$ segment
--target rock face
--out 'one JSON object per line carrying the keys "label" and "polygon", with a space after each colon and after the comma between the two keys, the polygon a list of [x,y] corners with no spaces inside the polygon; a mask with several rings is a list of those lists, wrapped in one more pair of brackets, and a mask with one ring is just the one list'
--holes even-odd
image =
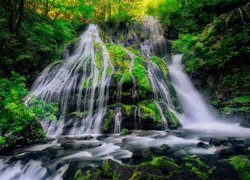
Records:
{"label": "rock face", "polygon": [[98,27],[92,24],[87,29],[74,44],[71,44],[68,48],[68,54],[63,56],[66,58],[60,62],[49,65],[37,79],[32,88],[32,94],[46,102],[53,102],[58,104],[59,113],[57,114],[58,122],[49,122],[41,119],[44,128],[49,135],[71,134],[75,135],[85,133],[119,133],[121,129],[151,129],[160,130],[170,128],[176,128],[180,126],[175,107],[177,103],[174,90],[168,78],[168,70],[166,59],[157,56],[167,55],[167,41],[164,37],[160,23],[152,17],[146,17],[142,22],[133,24],[130,30],[125,34],[126,38],[122,42],[117,39],[116,44],[106,40],[110,37],[114,38],[116,37],[104,33],[100,33]]}

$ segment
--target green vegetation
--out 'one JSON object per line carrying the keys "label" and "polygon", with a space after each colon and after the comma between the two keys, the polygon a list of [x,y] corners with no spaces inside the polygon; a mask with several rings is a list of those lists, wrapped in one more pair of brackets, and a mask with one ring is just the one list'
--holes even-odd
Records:
{"label": "green vegetation", "polygon": [[113,115],[113,111],[110,110],[107,114],[104,119],[104,122],[102,128],[103,132],[110,132],[111,128],[112,130],[113,121],[112,123]]}
{"label": "green vegetation", "polygon": [[152,58],[152,62],[154,62],[160,69],[163,73],[164,77],[168,76],[167,75],[167,67],[168,69],[167,64],[164,59],[160,58],[156,56],[153,56]]}
{"label": "green vegetation", "polygon": [[249,20],[250,16],[249,11],[249,3],[245,0],[238,1],[228,0],[214,0],[210,1],[194,0],[189,1],[167,0],[163,0],[158,7],[156,13],[164,25],[166,32],[168,38],[172,40],[172,51],[176,53],[182,53],[186,68],[189,73],[200,82],[199,87],[211,98],[212,104],[224,114],[231,115],[237,115],[241,114],[246,124],[249,124],[249,94],[250,85],[249,82],[249,65],[248,61],[249,53]]}
{"label": "green vegetation", "polygon": [[49,120],[57,120],[57,118],[56,116],[59,110],[58,107],[59,106],[55,103],[46,103],[42,101],[35,97],[31,97],[31,98],[28,103],[28,108],[29,106],[30,110],[34,112],[36,116],[40,119]]}
{"label": "green vegetation", "polygon": [[128,134],[129,132],[127,129],[123,128],[120,133],[120,136],[124,136]]}
{"label": "green vegetation", "polygon": [[135,78],[137,81],[139,88],[140,93],[143,94],[144,92],[144,97],[146,93],[149,93],[153,91],[151,90],[153,90],[149,79],[147,74],[147,70],[145,68],[142,63],[143,63],[143,61],[142,57],[140,58],[141,57],[136,57],[135,60],[135,62],[132,69],[132,73]]}
{"label": "green vegetation", "polygon": [[184,158],[184,166],[190,171],[194,173],[201,179],[208,179],[208,175],[211,174],[214,168],[211,168],[204,163],[204,162],[200,160],[200,158],[195,155],[191,155],[193,156],[188,156]]}
{"label": "green vegetation", "polygon": [[250,161],[248,157],[244,156],[232,156],[229,160],[230,164],[234,167],[234,169],[240,172],[242,180],[248,180],[250,177],[250,171],[249,173],[250,165]]}
{"label": "green vegetation", "polygon": [[180,128],[180,123],[178,119],[174,113],[168,110],[166,113],[166,117],[167,117],[169,127],[173,128],[174,129],[178,128],[179,126]]}
{"label": "green vegetation", "polygon": [[114,76],[116,80],[116,81],[120,81],[122,77],[124,78],[123,80],[128,83],[131,82],[131,75],[129,71],[128,70],[129,68],[130,58],[128,54],[125,50],[123,46],[119,45],[111,44],[107,45],[107,46],[109,53],[112,64],[115,66],[116,70]]}
{"label": "green vegetation", "polygon": [[35,113],[38,111],[34,112],[26,106],[24,105],[23,100],[27,94],[27,90],[25,87],[25,78],[13,72],[10,79],[4,78],[0,78],[0,125],[1,129],[0,130],[0,147],[8,147],[15,144],[24,144],[22,145],[38,142],[46,139],[46,135],[44,133],[40,124],[39,123]]}
{"label": "green vegetation", "polygon": [[155,121],[153,122],[160,123],[161,121],[161,115],[159,110],[157,106],[154,101],[146,100],[145,101],[141,101],[139,104],[139,107],[141,111],[141,116],[142,120],[148,120],[152,119]]}

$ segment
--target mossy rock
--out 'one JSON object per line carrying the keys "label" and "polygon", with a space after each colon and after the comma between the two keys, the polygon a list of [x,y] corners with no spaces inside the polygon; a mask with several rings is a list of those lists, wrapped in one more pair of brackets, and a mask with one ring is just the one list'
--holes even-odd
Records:
{"label": "mossy rock", "polygon": [[236,155],[238,156],[234,156],[230,157],[229,162],[233,167],[236,171],[238,171],[242,179],[243,180],[249,180],[250,178],[250,158],[248,156],[244,156]]}
{"label": "mossy rock", "polygon": [[101,173],[102,173],[99,169],[95,168],[91,169],[87,171],[86,171],[83,175],[81,170],[77,170],[77,172],[75,174],[73,179],[76,180],[97,180],[101,179]]}

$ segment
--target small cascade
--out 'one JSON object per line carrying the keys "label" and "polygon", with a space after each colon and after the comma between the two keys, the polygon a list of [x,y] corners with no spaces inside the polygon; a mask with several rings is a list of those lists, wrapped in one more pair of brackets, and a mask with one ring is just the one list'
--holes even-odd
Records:
{"label": "small cascade", "polygon": [[228,136],[250,136],[250,132],[248,128],[241,127],[237,124],[232,124],[226,123],[224,119],[219,118],[215,112],[205,101],[198,91],[194,87],[191,81],[187,75],[184,71],[184,67],[182,64],[182,55],[174,55],[172,58],[172,63],[169,64],[169,72],[172,83],[176,91],[184,112],[182,115],[183,124],[183,128],[202,132],[204,134],[208,133],[219,136],[219,135]]}
{"label": "small cascade", "polygon": [[166,114],[170,112],[171,113],[175,116],[177,117],[178,116],[178,112],[176,111],[171,98],[170,93],[168,86],[161,69],[155,64],[152,60],[153,55],[159,56],[166,55],[168,47],[167,46],[167,41],[163,34],[163,30],[159,21],[151,16],[147,16],[146,18],[145,16],[143,23],[145,36],[147,37],[145,41],[141,43],[141,49],[142,53],[148,61],[148,74],[153,88],[155,99],[155,101],[160,112],[162,119],[163,130],[168,128]]}
{"label": "small cascade", "polygon": [[[64,60],[50,65],[45,69],[37,79],[34,84],[31,91],[32,95],[36,96],[46,102],[57,102],[60,110],[60,116],[58,122],[42,122],[42,124],[47,133],[47,134],[56,136],[70,132],[70,134],[95,133],[100,133],[100,129],[101,123],[106,111],[106,107],[109,97],[109,86],[112,74],[113,74],[114,68],[110,61],[107,48],[101,39],[96,25],[91,24],[85,32],[80,37],[76,48],[73,53]],[[85,113],[81,120],[71,119],[67,117],[70,113],[81,111]],[[97,53],[101,54],[101,57],[97,57]]]}
{"label": "small cascade", "polygon": [[241,17],[241,20],[243,24],[245,23],[245,19],[244,18],[243,13],[240,7],[238,9],[240,17]]}

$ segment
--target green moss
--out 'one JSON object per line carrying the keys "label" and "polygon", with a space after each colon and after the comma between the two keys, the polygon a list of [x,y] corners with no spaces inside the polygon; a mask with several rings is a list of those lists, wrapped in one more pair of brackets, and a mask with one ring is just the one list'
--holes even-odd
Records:
{"label": "green moss", "polygon": [[[83,175],[81,170],[77,170],[77,171],[74,176],[74,180],[84,180]],[[86,178],[86,180],[88,179],[90,178]]]}
{"label": "green moss", "polygon": [[167,76],[167,71],[168,67],[167,69],[167,63],[164,61],[165,60],[156,56],[153,56],[151,60],[153,61],[151,62],[153,62],[160,68],[162,72],[165,77]]}
{"label": "green moss", "polygon": [[139,107],[141,111],[141,116],[142,120],[154,119],[154,121],[159,123],[160,121],[161,123],[161,115],[159,110],[157,106],[154,101],[148,100],[144,100],[146,101],[142,101],[139,103]]}
{"label": "green moss", "polygon": [[162,168],[167,167],[172,171],[177,171],[181,169],[181,167],[175,163],[173,159],[168,159],[165,157],[155,157],[150,163],[154,166],[159,167],[157,168]]}
{"label": "green moss", "polygon": [[104,132],[109,130],[112,124],[113,113],[114,112],[110,110],[106,116],[105,115],[103,126],[103,130]]}
{"label": "green moss", "polygon": [[106,159],[104,162],[103,160],[102,169],[102,175],[103,173],[104,177],[111,178],[114,180],[119,180],[119,174],[118,174],[112,170],[108,161]]}
{"label": "green moss", "polygon": [[103,160],[102,168],[102,172],[105,177],[113,177],[113,172],[109,165],[109,163],[106,159],[104,162]]}
{"label": "green moss", "polygon": [[234,169],[240,172],[241,176],[242,179],[245,180],[249,180],[250,178],[250,170],[249,172],[250,166],[250,161],[248,157],[244,156],[237,155],[239,156],[232,156],[229,160],[230,164],[234,167]]}
{"label": "green moss", "polygon": [[70,114],[79,118],[83,118],[88,112],[82,112],[77,111],[70,113]]}
{"label": "green moss", "polygon": [[[133,110],[133,106],[129,105],[127,105],[123,104],[122,107],[125,111],[128,116],[129,114],[133,113],[132,110]],[[130,96],[130,93],[129,94]]]}
{"label": "green moss", "polygon": [[85,79],[82,85],[84,90],[85,89],[88,87],[88,79]]}
{"label": "green moss", "polygon": [[122,78],[123,76],[123,73],[122,72],[118,70],[118,72],[117,70],[114,74],[114,77],[118,83]]}
{"label": "green moss", "polygon": [[168,121],[169,127],[174,128],[178,128],[180,125],[179,119],[176,117],[174,113],[168,110],[166,113],[166,116]]}
{"label": "green moss", "polygon": [[115,71],[114,76],[117,82],[118,81],[120,81],[124,76],[124,82],[131,82],[131,75],[129,71],[130,57],[126,51],[125,50],[123,46],[119,45],[112,44],[108,44],[107,47],[109,52],[110,58],[112,63],[116,69],[116,73]]}
{"label": "green moss", "polygon": [[102,66],[103,59],[102,54],[102,48],[100,44],[96,43],[94,45],[96,48],[97,49],[96,54],[96,65],[99,70],[102,70],[103,67]]}
{"label": "green moss", "polygon": [[126,70],[125,71],[123,77],[125,78],[123,79],[124,83],[128,83],[132,82],[132,78],[131,74],[128,69]]}
{"label": "green moss", "polygon": [[188,156],[184,158],[184,166],[190,171],[194,173],[201,179],[208,179],[209,174],[211,174],[214,168],[211,168],[208,166],[202,161],[201,161],[199,157],[195,155],[190,155],[192,156]]}
{"label": "green moss", "polygon": [[123,128],[120,133],[120,136],[124,136],[128,134],[129,133],[128,129]]}
{"label": "green moss", "polygon": [[107,69],[107,75],[111,75],[112,71],[112,68],[109,66]]}
{"label": "green moss", "polygon": [[140,180],[144,179],[151,180],[166,180],[166,178],[162,176],[151,174],[143,172],[135,171],[134,171],[132,175],[129,179],[130,180]]}
{"label": "green moss", "polygon": [[[88,78],[84,80],[82,85],[83,87],[83,89],[85,89],[92,86],[93,82],[93,78],[88,77]],[[99,75],[101,74],[100,72]]]}
{"label": "green moss", "polygon": [[233,100],[234,102],[244,104],[250,103],[250,95],[242,95],[244,96],[235,97]]}
{"label": "green moss", "polygon": [[83,175],[81,170],[77,170],[77,172],[75,174],[73,179],[76,180],[96,180],[100,177],[102,172],[98,169],[93,169],[86,171]]}
{"label": "green moss", "polygon": [[109,53],[112,64],[117,68],[122,69],[128,69],[129,64],[130,62],[130,58],[128,54],[125,50],[123,46],[119,45],[111,44],[107,44],[107,46]]}
{"label": "green moss", "polygon": [[135,60],[135,62],[132,68],[132,73],[136,80],[140,90],[145,93],[150,92],[154,91],[153,90],[149,79],[148,76],[147,70],[145,68],[142,63],[142,59],[140,57],[136,57]]}
{"label": "green moss", "polygon": [[223,113],[221,114],[224,114],[226,115],[238,112],[250,112],[250,107],[231,107],[225,106],[227,107],[223,107],[222,109],[219,110]]}

